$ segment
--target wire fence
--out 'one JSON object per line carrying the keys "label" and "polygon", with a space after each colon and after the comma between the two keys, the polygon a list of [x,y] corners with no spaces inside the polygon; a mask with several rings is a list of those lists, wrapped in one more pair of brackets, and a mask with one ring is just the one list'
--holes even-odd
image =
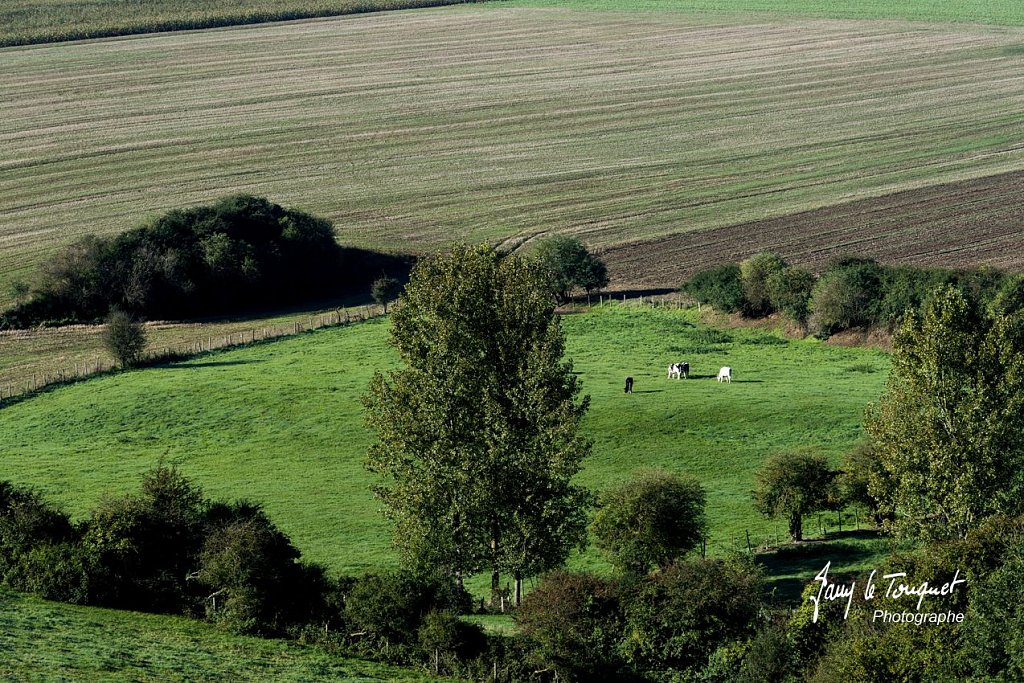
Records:
{"label": "wire fence", "polygon": [[[140,364],[147,365],[183,360],[214,351],[257,343],[262,341],[291,336],[318,329],[343,326],[385,315],[382,306],[367,305],[353,308],[341,308],[308,316],[301,320],[294,320],[284,324],[256,326],[246,330],[214,334],[206,333],[192,339],[151,349],[145,353]],[[20,380],[0,384],[0,405],[46,390],[119,369],[118,363],[107,357],[97,356],[91,359],[77,362],[71,366],[35,373]]]}

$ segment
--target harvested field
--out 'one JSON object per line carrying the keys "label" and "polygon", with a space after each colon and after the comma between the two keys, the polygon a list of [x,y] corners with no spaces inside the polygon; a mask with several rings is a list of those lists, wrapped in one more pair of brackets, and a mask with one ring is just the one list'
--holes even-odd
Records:
{"label": "harvested field", "polygon": [[1019,271],[1024,270],[1024,206],[1019,199],[1024,193],[1024,174],[1020,172],[903,192],[879,198],[857,201],[775,219],[746,223],[708,231],[688,233],[660,240],[613,248],[603,253],[612,276],[619,286],[646,287],[675,287],[696,271],[723,263],[738,261],[760,251],[776,251],[793,263],[820,272],[834,257],[852,255],[873,257],[884,263],[949,267],[990,266]]}
{"label": "harvested field", "polygon": [[856,199],[1024,168],[1024,29],[795,19],[783,24],[679,13],[633,13],[463,5],[443,9],[6,49],[0,88],[0,304],[9,303],[8,283],[26,276],[56,248],[84,234],[124,231],[155,214],[243,190],[329,217],[337,222],[343,241],[366,247],[428,251],[453,239],[494,241],[554,232],[579,234],[590,245],[605,247],[791,214]]}

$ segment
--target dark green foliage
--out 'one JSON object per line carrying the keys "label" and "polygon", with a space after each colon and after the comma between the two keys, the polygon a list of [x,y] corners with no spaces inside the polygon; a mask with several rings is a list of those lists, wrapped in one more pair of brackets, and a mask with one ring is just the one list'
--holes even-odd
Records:
{"label": "dark green foliage", "polygon": [[533,251],[533,255],[542,265],[549,276],[552,289],[560,301],[570,300],[573,290],[582,289],[589,293],[607,286],[609,281],[605,264],[597,257],[591,254],[578,238],[561,235],[557,235],[540,241]]}
{"label": "dark green foliage", "polygon": [[607,552],[612,562],[622,571],[644,574],[653,566],[665,567],[699,545],[706,535],[707,523],[705,513],[706,495],[698,480],[663,470],[647,470],[628,481],[603,493],[592,527],[598,546]]}
{"label": "dark green foliage", "polygon": [[994,514],[1018,514],[1024,506],[1024,335],[1024,323],[1017,317],[987,317],[959,289],[949,286],[937,291],[921,316],[909,315],[894,338],[893,367],[886,393],[869,412],[865,426],[881,465],[871,479],[871,493],[885,509],[895,511],[895,529],[908,537],[963,537],[984,518]]}
{"label": "dark green foliage", "polygon": [[1020,275],[1006,276],[991,302],[991,312],[995,315],[1013,315],[1024,311],[1024,276]]}
{"label": "dark green foliage", "polygon": [[386,314],[388,304],[397,298],[401,292],[402,288],[402,282],[396,278],[385,275],[379,278],[372,283],[371,290],[371,295],[376,303],[383,306]]}
{"label": "dark green foliage", "polygon": [[521,635],[534,645],[532,656],[540,667],[553,669],[562,679],[584,681],[621,680],[622,660],[616,648],[623,635],[623,619],[619,602],[618,585],[613,581],[592,575],[559,570],[545,576],[536,588],[528,594],[515,617]]}
{"label": "dark green foliage", "polygon": [[965,619],[965,648],[975,675],[992,677],[995,681],[1015,681],[1024,680],[1024,544],[1019,543],[1009,551],[1004,563],[971,590],[970,607]]}
{"label": "dark green foliage", "polygon": [[626,619],[624,639],[619,649],[634,669],[650,672],[697,671],[704,668],[711,654],[721,645],[753,635],[762,603],[760,574],[752,564],[730,561],[705,559],[701,560],[680,560],[640,581],[623,594],[622,601]]}
{"label": "dark green foliage", "polygon": [[82,542],[96,568],[91,580],[92,599],[100,605],[156,612],[181,613],[192,604],[192,588],[185,580],[195,566],[204,531],[205,502],[200,491],[174,468],[161,465],[145,475],[141,494],[106,499],[94,510],[87,523]]}
{"label": "dark green foliage", "polygon": [[772,313],[775,309],[771,297],[772,289],[769,282],[785,269],[787,264],[778,254],[767,252],[761,252],[739,263],[744,302],[743,307],[744,314],[750,317],[761,317]]}
{"label": "dark green foliage", "polygon": [[721,312],[732,313],[743,310],[744,298],[740,267],[736,264],[726,264],[717,267],[698,272],[687,281],[682,287],[685,292],[701,303],[710,305]]}
{"label": "dark green foliage", "polygon": [[352,626],[372,647],[416,644],[418,632],[427,615],[433,611],[443,611],[457,614],[469,611],[471,597],[450,579],[418,575],[408,571],[396,571],[368,574],[358,579],[351,588],[345,602],[346,615]]}
{"label": "dark green foliage", "polygon": [[30,300],[6,312],[0,320],[0,326],[20,327],[44,322],[69,320],[90,321],[104,318],[115,308],[150,319],[191,317],[293,303],[311,297],[323,298],[351,291],[364,291],[374,274],[386,270],[401,272],[403,260],[339,247],[331,223],[294,209],[287,209],[255,196],[239,195],[222,199],[212,205],[172,211],[144,226],[111,238],[87,237],[62,251],[46,266]]}
{"label": "dark green foliage", "polygon": [[456,614],[446,610],[433,609],[425,615],[417,633],[419,646],[433,674],[454,673],[459,669],[459,662],[473,659],[481,655],[486,647],[486,636],[478,626],[461,621]]}
{"label": "dark green foliage", "polygon": [[871,260],[847,259],[836,264],[825,273],[814,286],[811,298],[809,324],[818,334],[827,335],[850,328],[870,325],[878,319],[881,296],[883,267]]}
{"label": "dark green foliage", "polygon": [[326,591],[326,581],[320,568],[298,562],[300,554],[290,541],[260,510],[249,505],[243,505],[232,510],[227,519],[214,524],[206,535],[199,558],[195,579],[203,588],[206,613],[210,619],[242,633],[280,634],[290,625],[312,620],[323,610],[322,605]]}
{"label": "dark green foliage", "polygon": [[773,454],[757,474],[753,495],[754,505],[757,510],[769,517],[783,517],[788,521],[789,533],[793,541],[802,541],[802,519],[804,515],[832,507],[837,499],[835,488],[836,473],[830,468],[827,458],[821,454],[807,449]]}
{"label": "dark green foliage", "polygon": [[794,648],[785,631],[777,626],[769,626],[759,631],[750,643],[736,677],[732,679],[737,683],[782,683],[786,681],[796,681],[791,676],[795,673],[796,663]]}
{"label": "dark green foliage", "polygon": [[48,506],[38,493],[26,488],[16,486],[6,481],[0,481],[0,578],[6,584],[20,591],[36,593],[51,599],[60,599],[72,602],[85,602],[86,583],[82,569],[83,560],[76,544],[77,532],[66,514]]}
{"label": "dark green foliage", "polygon": [[128,314],[118,309],[114,309],[107,318],[104,333],[104,343],[107,349],[123,369],[137,366],[142,358],[147,343],[145,329],[141,322],[134,319]]}
{"label": "dark green foliage", "polygon": [[805,325],[810,312],[810,299],[816,280],[815,276],[808,271],[797,267],[787,267],[773,270],[768,276],[765,285],[769,302],[772,308],[783,313],[800,325]]}

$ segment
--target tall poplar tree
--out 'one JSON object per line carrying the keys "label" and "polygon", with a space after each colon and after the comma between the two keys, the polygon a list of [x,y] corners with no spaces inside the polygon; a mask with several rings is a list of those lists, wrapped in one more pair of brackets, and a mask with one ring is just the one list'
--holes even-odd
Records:
{"label": "tall poplar tree", "polygon": [[493,591],[499,590],[502,571],[514,575],[518,595],[522,579],[563,564],[571,548],[585,545],[588,492],[571,481],[592,446],[577,431],[590,399],[576,400],[581,386],[564,356],[564,339],[544,270],[515,256],[502,256],[489,247],[455,246],[451,252],[418,264],[392,317],[391,339],[404,364],[399,370],[375,374],[364,400],[370,425],[379,439],[370,449],[367,466],[384,480],[375,490],[395,524],[394,538],[406,561],[416,566],[451,572],[458,578],[489,569]]}

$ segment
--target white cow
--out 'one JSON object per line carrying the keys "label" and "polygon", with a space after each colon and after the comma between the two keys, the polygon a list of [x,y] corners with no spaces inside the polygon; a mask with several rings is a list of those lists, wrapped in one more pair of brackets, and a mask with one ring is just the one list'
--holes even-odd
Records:
{"label": "white cow", "polygon": [[717,381],[720,382],[726,381],[731,383],[731,367],[727,366],[720,367],[717,377]]}
{"label": "white cow", "polygon": [[668,379],[674,378],[679,379],[681,374],[681,367],[677,364],[674,363],[668,366]]}

